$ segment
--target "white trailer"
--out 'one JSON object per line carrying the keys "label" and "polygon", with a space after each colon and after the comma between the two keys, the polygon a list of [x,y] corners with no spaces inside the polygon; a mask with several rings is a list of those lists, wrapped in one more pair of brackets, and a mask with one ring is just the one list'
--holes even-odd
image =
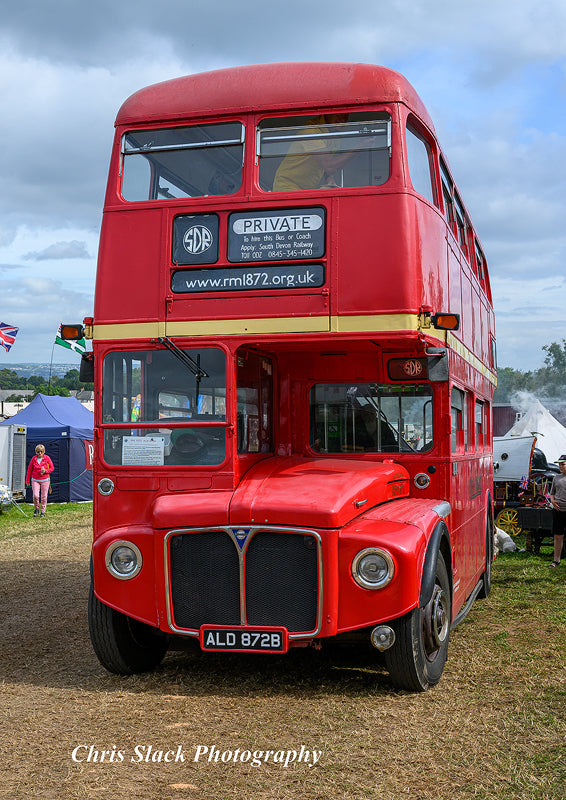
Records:
{"label": "white trailer", "polygon": [[0,426],[0,483],[8,486],[14,499],[24,499],[25,495],[26,461],[26,443],[27,429],[25,425],[9,424]]}

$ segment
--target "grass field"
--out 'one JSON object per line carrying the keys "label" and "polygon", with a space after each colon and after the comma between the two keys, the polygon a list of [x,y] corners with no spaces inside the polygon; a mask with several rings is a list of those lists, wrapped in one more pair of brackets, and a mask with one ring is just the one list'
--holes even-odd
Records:
{"label": "grass field", "polygon": [[[154,673],[124,679],[107,674],[97,662],[89,642],[86,618],[91,505],[49,506],[46,519],[25,518],[13,507],[0,516],[0,759],[7,768],[0,782],[0,798],[69,798],[73,800],[168,800],[174,798],[197,800],[320,800],[328,798],[355,800],[564,800],[566,782],[566,565],[551,570],[551,549],[544,547],[540,556],[520,553],[499,556],[494,565],[493,590],[488,600],[477,602],[467,619],[452,633],[448,663],[439,686],[419,696],[393,690],[371,650],[297,650],[281,657],[207,655],[200,653],[171,653]],[[194,760],[197,746],[216,747],[218,752],[315,749],[322,752],[317,765],[268,763],[256,768],[249,763]],[[132,762],[135,746],[151,744],[156,752],[183,749],[185,763]],[[74,762],[71,755],[76,746],[123,751],[124,761],[109,763]]]}
{"label": "grass field", "polygon": [[18,509],[14,505],[4,506],[0,516],[0,542],[7,539],[31,536],[56,530],[61,526],[68,527],[78,520],[80,525],[89,524],[92,516],[92,503],[60,503],[48,504],[46,517],[42,519],[33,518],[33,504],[18,503]]}

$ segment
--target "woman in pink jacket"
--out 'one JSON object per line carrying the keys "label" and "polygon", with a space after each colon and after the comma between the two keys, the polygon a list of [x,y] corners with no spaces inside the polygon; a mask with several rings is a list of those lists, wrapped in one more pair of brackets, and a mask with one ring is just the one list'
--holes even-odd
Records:
{"label": "woman in pink jacket", "polygon": [[50,482],[50,474],[54,469],[54,465],[50,457],[46,455],[44,445],[38,444],[35,449],[36,454],[31,460],[28,466],[26,480],[27,486],[31,483],[33,495],[34,509],[34,517],[40,516],[45,517],[46,506]]}

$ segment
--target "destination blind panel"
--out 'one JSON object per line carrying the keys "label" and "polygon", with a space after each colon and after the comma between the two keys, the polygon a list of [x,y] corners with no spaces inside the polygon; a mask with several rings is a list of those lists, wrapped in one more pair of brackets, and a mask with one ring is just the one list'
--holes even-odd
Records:
{"label": "destination blind panel", "polygon": [[171,286],[173,293],[251,291],[255,290],[306,289],[324,286],[324,267],[319,264],[294,264],[274,267],[268,266],[203,269],[178,270],[172,274]]}
{"label": "destination blind panel", "polygon": [[228,260],[233,263],[242,262],[292,260],[299,260],[322,257],[325,252],[325,212],[323,208],[300,208],[279,210],[244,212],[238,212],[230,215],[228,235]]}

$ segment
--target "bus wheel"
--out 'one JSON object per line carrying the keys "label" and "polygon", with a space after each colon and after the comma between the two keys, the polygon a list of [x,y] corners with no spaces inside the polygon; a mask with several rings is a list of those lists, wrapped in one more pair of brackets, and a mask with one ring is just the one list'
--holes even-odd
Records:
{"label": "bus wheel", "polygon": [[392,648],[385,652],[385,660],[392,682],[396,687],[411,691],[425,691],[439,682],[443,671],[447,656],[451,618],[450,584],[443,556],[440,552],[437,558],[435,583],[432,598],[424,608],[417,608],[400,618],[390,623],[396,633],[396,640]]}
{"label": "bus wheel", "polygon": [[493,535],[493,524],[491,510],[488,506],[486,529],[486,567],[482,577],[482,587],[478,594],[478,598],[487,598],[491,590],[491,582],[493,555],[494,544]]}
{"label": "bus wheel", "polygon": [[93,647],[100,662],[108,671],[121,675],[129,675],[151,670],[161,662],[166,653],[168,644],[167,637],[152,627],[131,618],[109,607],[97,599],[91,583],[88,613],[90,635]]}

